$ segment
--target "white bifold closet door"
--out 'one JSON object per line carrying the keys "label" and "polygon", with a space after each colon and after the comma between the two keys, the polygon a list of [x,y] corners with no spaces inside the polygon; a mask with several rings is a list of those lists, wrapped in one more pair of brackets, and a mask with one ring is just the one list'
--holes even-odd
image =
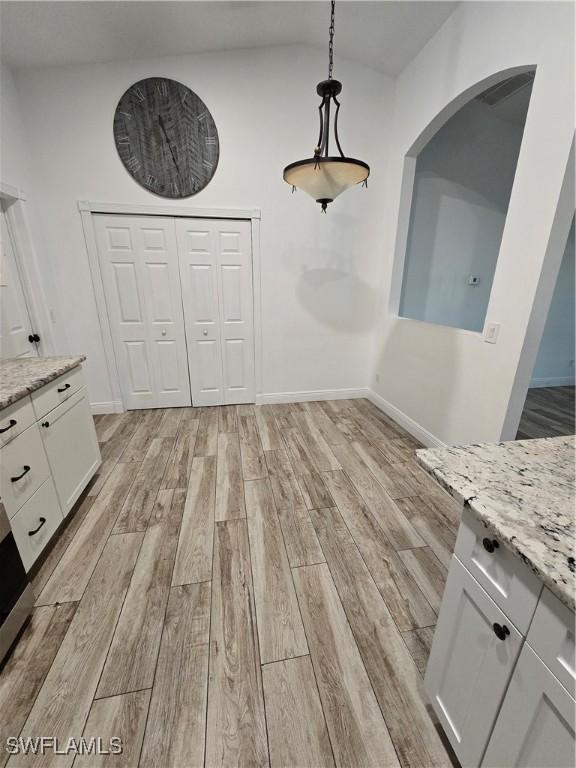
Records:
{"label": "white bifold closet door", "polygon": [[124,406],[128,409],[191,406],[191,400],[174,219],[161,217],[145,217],[110,215],[96,215],[95,223],[100,265]]}
{"label": "white bifold closet door", "polygon": [[193,403],[200,406],[224,404],[253,403],[255,396],[253,309],[252,252],[250,221],[245,220],[193,219],[176,219],[176,226],[183,302]]}

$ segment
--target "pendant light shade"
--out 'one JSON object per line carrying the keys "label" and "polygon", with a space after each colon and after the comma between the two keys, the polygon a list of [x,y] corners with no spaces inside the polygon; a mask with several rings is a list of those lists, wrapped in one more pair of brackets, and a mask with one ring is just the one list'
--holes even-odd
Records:
{"label": "pendant light shade", "polygon": [[318,160],[314,158],[296,162],[287,166],[284,171],[284,180],[293,186],[304,191],[325,208],[328,203],[333,201],[343,192],[352,186],[364,182],[369,174],[369,166],[362,161],[343,157],[326,157]]}
{"label": "pendant light shade", "polygon": [[[335,1],[331,0],[331,17],[329,51],[329,78],[319,83],[316,91],[322,98],[319,108],[320,128],[319,138],[312,157],[289,164],[284,170],[283,179],[292,186],[292,190],[300,189],[308,194],[321,205],[323,211],[326,212],[327,205],[347,189],[358,184],[366,186],[370,168],[365,162],[345,156],[341,147],[338,134],[338,116],[340,105],[337,97],[342,89],[342,83],[332,78],[333,60],[334,11]],[[330,156],[329,151],[330,118],[332,105],[334,105],[333,133],[338,155]]]}

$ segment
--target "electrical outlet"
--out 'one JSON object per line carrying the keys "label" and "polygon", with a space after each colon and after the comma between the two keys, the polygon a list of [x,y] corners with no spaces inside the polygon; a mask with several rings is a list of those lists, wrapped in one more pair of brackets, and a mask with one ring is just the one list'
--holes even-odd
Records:
{"label": "electrical outlet", "polygon": [[496,344],[498,337],[500,329],[500,323],[487,323],[485,327],[484,336],[484,341],[487,343]]}

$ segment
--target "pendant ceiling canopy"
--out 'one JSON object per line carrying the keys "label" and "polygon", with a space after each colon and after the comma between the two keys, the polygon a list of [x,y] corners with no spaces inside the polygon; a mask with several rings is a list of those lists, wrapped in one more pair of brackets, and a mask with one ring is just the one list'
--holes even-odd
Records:
{"label": "pendant ceiling canopy", "polygon": [[[292,186],[293,190],[301,189],[315,199],[325,213],[328,204],[348,188],[363,183],[366,187],[370,169],[366,162],[345,156],[341,147],[338,134],[338,115],[340,107],[338,96],[342,89],[342,84],[333,78],[333,48],[335,1],[331,0],[331,20],[329,32],[329,62],[328,79],[318,83],[317,92],[322,99],[319,106],[320,130],[318,141],[312,157],[289,164],[284,170],[283,179]],[[338,155],[330,156],[330,121],[333,108],[333,133]]]}

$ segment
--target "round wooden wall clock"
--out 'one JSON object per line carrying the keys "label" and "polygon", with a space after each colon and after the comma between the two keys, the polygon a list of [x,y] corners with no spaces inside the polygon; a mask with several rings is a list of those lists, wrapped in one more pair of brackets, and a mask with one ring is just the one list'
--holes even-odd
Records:
{"label": "round wooden wall clock", "polygon": [[203,189],[210,181],[215,172],[219,156],[219,143],[216,125],[206,105],[194,92],[179,82],[166,78],[150,77],[142,80],[132,85],[121,98],[115,112],[113,129],[116,146],[120,157],[126,169],[139,184],[155,194],[168,198],[183,198],[191,196]]}

